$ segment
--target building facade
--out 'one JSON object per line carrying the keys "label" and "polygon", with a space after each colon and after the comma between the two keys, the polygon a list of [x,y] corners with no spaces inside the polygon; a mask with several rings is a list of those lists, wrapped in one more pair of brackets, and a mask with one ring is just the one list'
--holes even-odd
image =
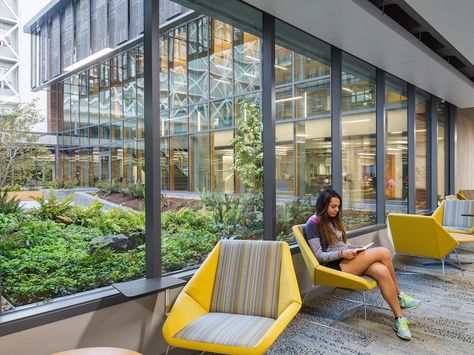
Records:
{"label": "building facade", "polygon": [[[377,192],[384,195],[384,211],[389,212],[422,212],[432,209],[440,198],[449,193],[449,180],[442,172],[449,164],[450,120],[454,120],[454,105],[282,21],[276,20],[275,77],[276,131],[275,135],[276,191],[279,202],[313,196],[326,187],[340,187],[346,208],[362,219],[350,228],[376,224]],[[63,180],[82,186],[94,186],[99,180],[113,180],[127,183],[144,182],[144,73],[142,1],[81,0],[63,2],[53,1],[24,28],[33,34],[33,66],[32,89],[49,88],[51,127],[57,127],[59,153],[57,175]],[[205,16],[169,1],[160,3],[161,37],[160,42],[161,188],[165,191],[199,192],[205,190],[237,195],[245,191],[232,169],[235,151],[230,141],[238,134],[238,121],[246,115],[239,108],[244,100],[260,107],[262,94],[262,24],[243,21],[238,23],[225,16]],[[335,91],[333,71],[340,70],[340,88]],[[335,133],[334,115],[340,115],[340,126]],[[341,135],[340,142],[334,139],[334,134]]]}

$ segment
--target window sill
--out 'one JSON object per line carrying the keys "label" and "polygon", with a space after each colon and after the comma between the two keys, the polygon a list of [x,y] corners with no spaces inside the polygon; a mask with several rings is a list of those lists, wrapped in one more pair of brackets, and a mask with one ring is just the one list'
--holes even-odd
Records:
{"label": "window sill", "polygon": [[[126,302],[131,299],[112,286],[102,288],[97,289],[34,304],[22,306],[11,312],[0,314],[0,335],[2,336],[69,318]],[[141,279],[115,285],[120,289],[125,290],[125,293],[131,297],[141,297],[168,289],[184,285],[186,282],[177,278],[176,277],[165,277],[151,280]]]}

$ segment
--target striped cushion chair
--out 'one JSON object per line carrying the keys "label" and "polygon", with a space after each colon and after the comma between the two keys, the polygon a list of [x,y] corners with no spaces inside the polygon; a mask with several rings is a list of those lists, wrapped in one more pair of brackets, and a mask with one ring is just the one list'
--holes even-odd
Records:
{"label": "striped cushion chair", "polygon": [[459,243],[474,243],[474,217],[464,216],[462,214],[474,214],[474,200],[444,200],[433,214],[433,218],[437,220],[456,240]]}
{"label": "striped cushion chair", "polygon": [[163,335],[169,345],[194,350],[227,354],[262,354],[267,350],[299,310],[301,306],[301,299],[288,244],[283,242],[261,241],[245,241],[225,240],[219,242],[193,277],[179,295],[163,327]]}

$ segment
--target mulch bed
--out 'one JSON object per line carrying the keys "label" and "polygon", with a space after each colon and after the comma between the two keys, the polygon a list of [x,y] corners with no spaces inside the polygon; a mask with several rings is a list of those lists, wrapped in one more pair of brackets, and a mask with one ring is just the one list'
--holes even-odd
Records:
{"label": "mulch bed", "polygon": [[[109,195],[105,195],[102,193],[97,193],[97,196],[101,198],[110,202],[118,204],[137,211],[145,211],[145,201],[141,198],[137,198],[133,196],[120,193],[113,193]],[[177,198],[171,197],[167,197],[161,201],[161,211],[178,210],[182,208],[189,208],[193,210],[200,210],[204,207],[200,200],[192,199]]]}

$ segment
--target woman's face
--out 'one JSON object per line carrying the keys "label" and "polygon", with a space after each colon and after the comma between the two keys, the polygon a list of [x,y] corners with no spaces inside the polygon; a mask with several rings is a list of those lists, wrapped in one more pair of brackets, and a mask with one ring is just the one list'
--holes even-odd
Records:
{"label": "woman's face", "polygon": [[335,218],[340,208],[340,202],[339,198],[335,197],[332,197],[330,201],[327,210],[328,217]]}

